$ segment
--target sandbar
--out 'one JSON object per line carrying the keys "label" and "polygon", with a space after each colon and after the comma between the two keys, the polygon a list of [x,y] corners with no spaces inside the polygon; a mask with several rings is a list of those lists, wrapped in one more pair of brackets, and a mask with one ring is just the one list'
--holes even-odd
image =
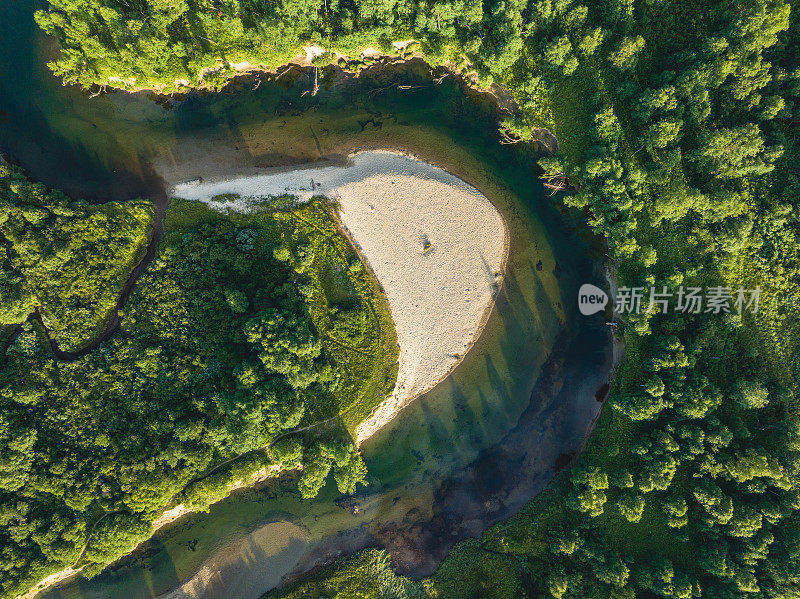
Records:
{"label": "sandbar", "polygon": [[358,426],[356,443],[360,444],[396,416],[402,408],[445,378],[471,347],[491,311],[494,296],[501,283],[510,238],[503,217],[487,197],[468,183],[440,168],[406,154],[384,150],[357,152],[341,164],[285,170],[244,177],[182,183],[172,188],[172,196],[205,202],[216,209],[244,212],[258,209],[270,197],[292,195],[302,202],[321,195],[337,202],[341,221],[386,294],[400,346],[398,380],[393,393],[382,401],[368,418]]}

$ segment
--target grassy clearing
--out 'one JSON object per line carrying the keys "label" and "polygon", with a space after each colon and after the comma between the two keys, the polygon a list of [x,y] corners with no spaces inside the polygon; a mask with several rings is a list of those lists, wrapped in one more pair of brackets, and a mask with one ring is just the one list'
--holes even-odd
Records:
{"label": "grassy clearing", "polygon": [[595,82],[592,74],[585,64],[581,64],[572,77],[559,79],[557,83],[550,85],[550,90],[547,97],[553,119],[553,132],[559,140],[559,148],[570,163],[582,163],[587,150],[591,144],[588,134],[592,115],[589,109],[589,99],[595,88]]}

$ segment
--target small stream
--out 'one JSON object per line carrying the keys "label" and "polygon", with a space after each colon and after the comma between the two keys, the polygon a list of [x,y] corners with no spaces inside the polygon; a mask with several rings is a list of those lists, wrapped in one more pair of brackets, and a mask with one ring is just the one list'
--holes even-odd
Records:
{"label": "small stream", "polygon": [[[74,578],[40,595],[47,598],[256,597],[275,585],[365,546],[387,547],[398,571],[417,577],[431,573],[454,544],[517,512],[581,446],[601,407],[594,394],[609,382],[612,338],[600,315],[585,317],[577,313],[575,298],[581,283],[604,285],[601,260],[556,209],[533,173],[536,157],[530,149],[502,146],[496,139],[497,106],[487,96],[470,91],[453,76],[434,83],[430,69],[420,62],[370,69],[357,79],[332,69],[321,71],[318,95],[305,94],[314,83],[311,74],[298,69],[274,82],[259,76],[242,77],[218,94],[197,93],[169,99],[118,93],[94,97],[60,85],[43,66],[53,46],[38,34],[32,16],[36,0],[15,0],[0,7],[0,150],[27,169],[32,177],[94,202],[150,197],[162,217],[168,201],[164,182],[259,173],[265,168],[336,160],[359,149],[390,148],[410,152],[464,179],[489,197],[507,220],[511,255],[495,308],[479,340],[449,377],[417,400],[362,447],[369,470],[369,486],[352,497],[341,497],[331,482],[314,501],[302,501],[290,475],[235,493],[205,513],[185,516],[92,580]],[[154,245],[140,268],[153,258]]]}

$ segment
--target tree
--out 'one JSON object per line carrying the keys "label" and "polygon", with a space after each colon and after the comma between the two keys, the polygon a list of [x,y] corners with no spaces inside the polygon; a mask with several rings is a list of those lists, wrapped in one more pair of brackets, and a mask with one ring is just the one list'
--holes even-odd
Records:
{"label": "tree", "polygon": [[727,524],[733,516],[734,510],[731,498],[723,494],[722,490],[711,479],[703,477],[693,491],[694,496],[698,502],[708,513],[714,520],[720,524]]}
{"label": "tree", "polygon": [[138,544],[152,535],[152,527],[150,523],[144,520],[138,515],[126,512],[108,514],[94,525],[84,553],[84,558],[92,562],[105,563],[119,555],[130,551]]}
{"label": "tree", "polygon": [[572,45],[568,36],[563,35],[548,44],[544,53],[545,60],[554,68],[559,70],[565,75],[571,75],[578,68],[578,62],[573,53]]}
{"label": "tree", "polygon": [[246,313],[249,308],[249,301],[247,297],[243,292],[235,290],[229,290],[224,290],[225,297],[230,308],[234,313],[241,314]]}
{"label": "tree", "polygon": [[641,394],[622,395],[617,398],[612,405],[616,409],[622,412],[633,420],[640,421],[652,420],[658,414],[669,405],[664,401],[663,396],[657,397]]}
{"label": "tree", "polygon": [[699,148],[690,156],[699,171],[707,172],[724,179],[731,179],[752,174],[764,174],[772,171],[774,161],[782,154],[782,147],[765,147],[765,143],[758,126],[753,123],[734,128],[723,128],[702,133],[698,140]]}
{"label": "tree", "polygon": [[284,468],[294,468],[300,465],[303,460],[303,446],[300,440],[295,437],[283,437],[270,446],[270,452],[275,463],[280,465]]}
{"label": "tree", "polygon": [[563,571],[557,572],[551,572],[548,577],[548,589],[552,597],[559,599],[565,595],[569,587],[569,579]]}
{"label": "tree", "polygon": [[641,35],[625,37],[619,44],[616,50],[609,55],[609,59],[614,66],[621,70],[632,70],[635,66],[638,60],[639,55],[645,46],[645,40]]}
{"label": "tree", "polygon": [[636,493],[626,493],[621,495],[617,502],[617,506],[621,514],[630,522],[636,523],[641,519],[645,505],[644,497],[640,494]]}
{"label": "tree", "polygon": [[662,504],[663,511],[665,512],[667,525],[672,528],[682,528],[688,524],[688,507],[685,500],[681,497],[673,497]]}
{"label": "tree", "polygon": [[270,308],[247,322],[244,330],[248,341],[260,349],[259,357],[266,370],[283,375],[291,386],[296,389],[305,389],[317,381],[319,375],[313,364],[321,353],[321,344],[313,334],[307,322],[288,312]]}
{"label": "tree", "polygon": [[18,490],[26,484],[34,461],[34,445],[37,439],[37,431],[25,427],[20,421],[11,421],[0,412],[0,490],[9,492]]}
{"label": "tree", "polygon": [[597,49],[602,43],[605,35],[601,27],[597,27],[593,29],[582,38],[578,46],[578,49],[580,53],[587,56],[594,54]]}
{"label": "tree", "polygon": [[304,458],[302,474],[299,483],[299,489],[303,498],[311,498],[316,496],[324,484],[327,477],[332,467],[332,462],[318,445]]}
{"label": "tree", "polygon": [[366,466],[362,457],[358,452],[356,448],[352,447],[346,460],[342,463],[337,462],[334,471],[334,479],[340,492],[346,494],[351,494],[355,492],[357,484],[365,484],[365,479],[367,471]]}
{"label": "tree", "polygon": [[756,380],[742,380],[738,382],[733,394],[734,401],[743,409],[761,409],[768,405],[769,401],[769,394],[767,390],[761,382]]}
{"label": "tree", "polygon": [[643,136],[644,144],[651,153],[666,148],[671,145],[675,145],[680,140],[683,122],[678,119],[666,119],[655,122],[648,127]]}
{"label": "tree", "polygon": [[570,505],[575,509],[595,517],[603,513],[607,498],[604,491],[608,488],[608,479],[606,474],[597,468],[576,468],[571,475],[573,486],[570,497]]}
{"label": "tree", "polygon": [[632,488],[634,485],[633,477],[627,470],[619,469],[614,471],[610,477],[610,482],[615,486],[624,489]]}

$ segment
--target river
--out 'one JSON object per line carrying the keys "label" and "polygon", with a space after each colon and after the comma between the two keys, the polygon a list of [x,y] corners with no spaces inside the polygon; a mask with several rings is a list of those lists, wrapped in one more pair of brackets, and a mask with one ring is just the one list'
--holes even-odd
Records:
{"label": "river", "polygon": [[414,402],[362,446],[369,470],[369,486],[353,497],[342,498],[330,483],[314,501],[302,501],[290,476],[236,492],[203,514],[191,514],[160,530],[151,540],[92,580],[74,578],[44,593],[41,597],[255,597],[289,577],[366,546],[388,547],[398,571],[417,577],[432,572],[454,543],[519,510],[581,446],[602,405],[594,397],[607,382],[612,367],[611,336],[600,315],[585,318],[576,311],[577,288],[586,281],[604,286],[601,258],[557,210],[533,172],[534,151],[500,144],[496,137],[497,108],[489,97],[468,91],[455,76],[433,81],[428,68],[420,62],[366,70],[357,80],[329,68],[320,73],[321,89],[313,95],[313,73],[292,69],[277,80],[256,76],[241,77],[219,94],[196,93],[170,99],[156,98],[145,92],[96,96],[61,86],[43,65],[53,51],[52,42],[39,35],[32,19],[35,0],[16,0],[0,7],[0,149],[46,184],[94,201],[148,197],[164,206],[166,182],[213,176],[248,175],[266,167],[313,163],[373,147],[409,151],[473,184],[499,208],[510,230],[509,261],[496,306],[474,347],[446,380]]}

